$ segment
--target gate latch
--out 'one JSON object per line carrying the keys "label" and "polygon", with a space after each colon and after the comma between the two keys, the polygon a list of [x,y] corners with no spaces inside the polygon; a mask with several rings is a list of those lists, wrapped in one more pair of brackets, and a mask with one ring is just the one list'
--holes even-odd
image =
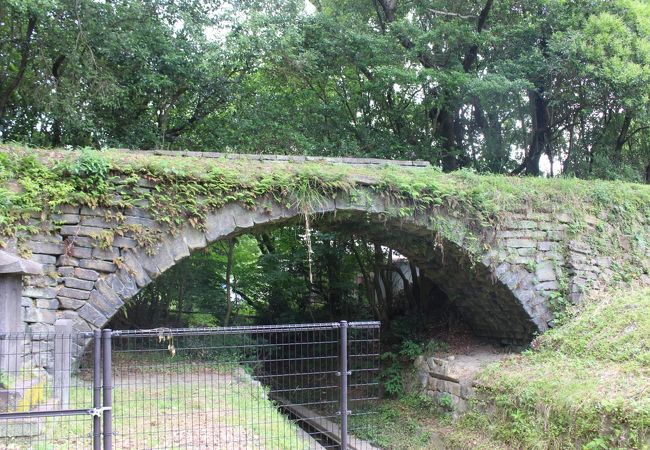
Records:
{"label": "gate latch", "polygon": [[107,406],[103,406],[105,407],[91,409],[88,411],[91,416],[96,417],[102,417],[104,412],[104,411],[108,411],[112,410],[112,407]]}

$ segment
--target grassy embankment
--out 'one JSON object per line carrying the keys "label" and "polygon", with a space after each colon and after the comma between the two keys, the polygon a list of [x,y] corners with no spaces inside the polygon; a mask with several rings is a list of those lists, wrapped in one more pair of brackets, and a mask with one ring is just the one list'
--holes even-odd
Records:
{"label": "grassy embankment", "polygon": [[469,412],[453,423],[444,407],[414,396],[384,402],[376,415],[366,416],[366,426],[373,431],[366,437],[389,449],[421,449],[440,448],[457,449],[579,449],[590,450],[650,448],[650,288],[636,287],[588,299],[562,325],[538,338],[528,351],[487,367],[479,376],[479,399]]}

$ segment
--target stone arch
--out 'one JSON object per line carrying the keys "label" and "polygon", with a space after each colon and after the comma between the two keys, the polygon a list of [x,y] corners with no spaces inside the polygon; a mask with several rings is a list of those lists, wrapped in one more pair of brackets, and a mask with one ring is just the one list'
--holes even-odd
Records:
{"label": "stone arch", "polygon": [[[110,232],[118,223],[106,220],[106,211],[84,207],[66,207],[60,218],[68,223],[52,236],[39,235],[31,237],[29,244],[39,261],[57,272],[59,278],[52,284],[47,276],[28,280],[23,293],[27,303],[26,320],[32,329],[47,332],[56,317],[73,319],[77,330],[84,331],[103,327],[125,302],[159,275],[195,250],[203,248],[221,239],[301,219],[303,212],[298,207],[286,207],[280,199],[259,198],[253,207],[245,207],[237,203],[230,203],[208,214],[202,231],[187,225],[175,234],[169,233],[145,208],[133,208],[124,211],[124,222],[159,230],[163,238],[149,250],[138,246],[135,236],[116,236],[108,248],[98,248],[96,237],[103,232]],[[430,211],[396,217],[395,211],[407,207],[369,189],[361,200],[342,193],[333,199],[324,200],[310,210],[310,215],[328,227],[346,226],[354,228],[380,242],[393,247],[426,269],[427,276],[445,291],[477,335],[500,340],[520,342],[530,340],[536,331],[545,330],[552,315],[546,305],[546,291],[539,289],[541,278],[520,265],[499,260],[499,252],[491,251],[479,256],[469,248],[473,241],[461,233],[454,238],[441,239],[434,231],[442,219],[462,230],[464,218],[448,212]],[[497,230],[487,229],[482,233],[498,245]],[[523,241],[524,246],[534,245]]]}

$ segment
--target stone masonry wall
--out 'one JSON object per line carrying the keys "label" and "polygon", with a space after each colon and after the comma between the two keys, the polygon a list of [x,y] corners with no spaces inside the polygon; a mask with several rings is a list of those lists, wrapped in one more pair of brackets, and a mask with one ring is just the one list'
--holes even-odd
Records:
{"label": "stone masonry wall", "polygon": [[[146,209],[146,203],[121,212],[120,223],[139,226],[143,229],[154,230],[160,235],[160,243],[148,252],[138,245],[138,232],[112,236],[118,224],[114,211],[71,205],[60,206],[51,217],[35,217],[30,221],[41,229],[40,233],[15,239],[9,244],[8,251],[22,254],[44,265],[44,276],[25,277],[22,301],[23,321],[28,332],[52,332],[56,318],[72,319],[76,331],[88,331],[103,327],[124,303],[161,273],[192,252],[225,237],[250,231],[258,226],[299,217],[301,211],[289,209],[268,199],[260,199],[256,208],[247,209],[237,204],[230,204],[209,214],[204,232],[187,226],[179,234],[171,235]],[[580,237],[569,237],[573,218],[568,214],[523,212],[512,216],[504,226],[491,232],[490,250],[483,255],[481,273],[489,274],[492,283],[505,287],[504,291],[525,313],[538,330],[544,331],[554,319],[548,299],[565,285],[573,300],[578,301],[589,290],[604,288],[615,276],[613,265],[621,265],[627,257],[640,251],[646,268],[645,281],[650,261],[647,250],[633,246],[631,237],[621,237],[630,252],[616,257],[598,254],[585,237],[597,230],[603,220],[591,217]],[[464,282],[465,286],[454,286],[457,298],[475,295],[480,300],[467,305],[466,314],[487,315],[499,313],[501,299],[492,291],[481,291],[480,283],[475,286]],[[354,211],[381,216],[393,206],[374,192],[371,200],[361,203],[342,196],[319,207],[319,212]],[[415,233],[433,238],[430,218],[423,216],[400,219],[404,227],[404,234]],[[449,244],[463,251],[465,245],[462,236]],[[154,188],[150,182],[141,179],[140,187],[144,191]],[[39,365],[48,367],[48,358],[39,357]],[[648,224],[644,224],[646,242],[650,234]],[[430,261],[443,267],[445,261]],[[420,257],[426,263],[426,254]]]}

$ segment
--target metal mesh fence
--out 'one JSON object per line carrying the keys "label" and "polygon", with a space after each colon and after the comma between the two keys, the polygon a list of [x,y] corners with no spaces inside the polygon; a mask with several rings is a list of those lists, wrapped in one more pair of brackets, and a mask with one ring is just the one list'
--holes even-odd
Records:
{"label": "metal mesh fence", "polygon": [[[341,383],[340,362],[341,342],[340,323],[324,324],[217,328],[213,329],[167,329],[113,332],[113,448],[152,448],[161,449],[184,448],[245,449],[306,449],[341,448]],[[348,344],[351,368],[348,404],[352,401],[370,401],[378,396],[377,380],[379,335],[378,323],[353,324],[350,328],[351,338]]]}
{"label": "metal mesh fence", "polygon": [[378,397],[379,345],[379,324],[375,322],[342,323],[190,329],[165,329],[126,331],[104,331],[100,341],[99,332],[75,334],[0,334],[0,449],[277,449],[281,450],[339,448],[347,442],[352,449],[371,449],[370,445],[346,434],[347,416],[340,411],[368,411],[367,404]]}
{"label": "metal mesh fence", "polygon": [[93,447],[93,395],[97,386],[93,380],[95,347],[91,333],[12,333],[0,335],[0,449],[89,449]]}

